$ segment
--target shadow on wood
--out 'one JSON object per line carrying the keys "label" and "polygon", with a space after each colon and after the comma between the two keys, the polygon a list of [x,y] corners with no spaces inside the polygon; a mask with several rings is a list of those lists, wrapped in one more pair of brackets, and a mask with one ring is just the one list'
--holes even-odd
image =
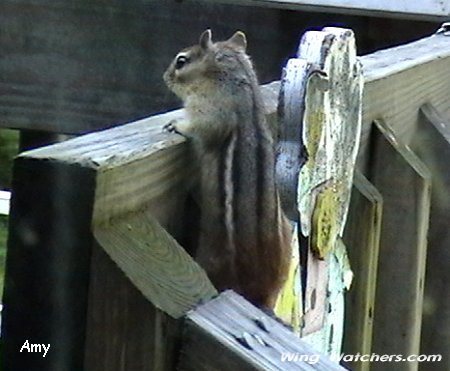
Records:
{"label": "shadow on wood", "polygon": [[[425,164],[430,168],[433,178],[433,186],[432,190],[426,276],[424,298],[424,306],[421,348],[421,354],[441,354],[445,357],[438,365],[443,369],[450,369],[450,356],[449,352],[450,346],[450,297],[449,293],[450,281],[450,271],[449,267],[450,257],[450,233],[449,226],[450,204],[450,121],[449,116],[445,117],[430,104],[426,104],[420,108],[420,124],[412,139],[411,146]],[[432,363],[425,363],[421,365],[421,370],[434,370],[436,366]]]}
{"label": "shadow on wood", "polygon": [[[383,209],[377,280],[377,286],[374,319],[373,351],[378,354],[420,354],[420,337],[422,313],[422,305],[426,255],[426,240],[429,218],[431,182],[431,176],[427,168],[408,147],[399,143],[389,127],[383,121],[375,121],[371,157],[370,180],[383,196]],[[407,370],[418,366],[411,363],[394,363],[373,363],[370,368],[384,370]]]}
{"label": "shadow on wood", "polygon": [[[350,289],[346,296],[345,317],[345,327],[343,349],[344,354],[372,354],[372,333],[374,317],[374,310],[377,279],[378,253],[380,239],[382,208],[383,203],[381,195],[377,190],[360,172],[356,170],[348,218],[343,238],[347,249],[352,270],[355,276]],[[356,362],[351,364],[352,370],[367,370],[371,367],[369,362]]]}

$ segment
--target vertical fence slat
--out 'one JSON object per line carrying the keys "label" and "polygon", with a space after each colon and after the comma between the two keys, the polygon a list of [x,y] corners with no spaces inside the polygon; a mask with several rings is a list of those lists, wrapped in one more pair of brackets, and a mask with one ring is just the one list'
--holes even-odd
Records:
{"label": "vertical fence slat", "polygon": [[[13,194],[10,217],[10,224],[7,256],[2,326],[4,370],[53,370],[63,371],[83,368],[83,352],[92,237],[90,228],[95,188],[95,172],[91,169],[65,163],[20,157],[15,162],[13,177]],[[19,352],[26,339],[31,343],[52,345],[47,355],[25,352]]]}
{"label": "vertical fence slat", "polygon": [[[428,240],[427,268],[425,285],[421,353],[426,354],[443,354],[443,359],[438,366],[443,369],[450,369],[450,296],[449,292],[450,282],[450,182],[450,119],[442,115],[430,103],[421,107],[418,128],[412,139],[411,146],[425,164],[432,170],[433,184],[431,201],[430,226]],[[437,364],[425,363],[421,365],[421,370],[434,370]]]}
{"label": "vertical fence slat", "polygon": [[[345,328],[343,350],[344,354],[370,354],[372,350],[372,334],[377,275],[378,254],[381,228],[382,203],[382,196],[377,190],[360,172],[356,171],[352,193],[348,219],[343,238],[346,245],[352,270],[355,276],[350,289],[346,296]],[[369,370],[370,362],[356,362],[351,364],[352,370]]]}
{"label": "vertical fence slat", "polygon": [[[373,132],[370,174],[370,180],[383,196],[383,209],[376,294],[373,351],[379,354],[419,354],[423,291],[426,254],[426,235],[428,227],[431,181],[428,169],[408,147],[400,144],[384,122],[376,121]],[[417,369],[417,363],[405,362],[391,362],[387,363],[374,363],[370,366],[376,370],[406,370]]]}
{"label": "vertical fence slat", "polygon": [[138,291],[103,250],[99,245],[93,247],[92,262],[92,270],[90,279],[89,302],[87,313],[87,320],[86,347],[84,370],[103,370],[138,369],[144,371],[154,370],[153,364],[163,362],[155,352],[155,341],[160,341],[161,347],[165,348],[167,337],[156,336],[157,323],[156,318],[157,309]]}

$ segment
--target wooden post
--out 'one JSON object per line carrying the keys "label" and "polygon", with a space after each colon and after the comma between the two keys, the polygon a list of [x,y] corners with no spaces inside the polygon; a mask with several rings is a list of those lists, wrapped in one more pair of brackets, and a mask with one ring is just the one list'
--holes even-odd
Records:
{"label": "wooden post", "polygon": [[[83,368],[83,354],[91,252],[92,239],[91,225],[95,186],[95,170],[81,166],[41,160],[26,156],[21,156],[15,161],[13,176],[13,195],[11,203],[9,238],[8,243],[4,297],[4,308],[2,317],[3,359],[3,370],[70,370]],[[29,343],[52,345],[45,358],[40,354],[20,351],[27,339]]]}
{"label": "wooden post", "polygon": [[[120,127],[101,133],[96,133],[21,154],[15,162],[10,234],[2,327],[5,370],[71,370],[75,369],[104,370],[128,369],[155,370],[170,368],[173,363],[178,326],[175,320],[200,301],[211,298],[216,292],[204,273],[161,225],[179,236],[181,226],[178,217],[185,194],[190,171],[188,151],[182,138],[162,133],[162,126],[181,112],[175,112]],[[31,343],[50,344],[51,348],[45,358],[35,353],[19,352],[26,339]]]}

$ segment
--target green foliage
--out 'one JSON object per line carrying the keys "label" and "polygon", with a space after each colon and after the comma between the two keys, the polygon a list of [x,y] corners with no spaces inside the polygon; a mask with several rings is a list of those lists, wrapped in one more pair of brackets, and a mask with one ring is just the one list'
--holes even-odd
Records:
{"label": "green foliage", "polygon": [[7,217],[3,215],[0,215],[0,299],[3,293],[4,279],[5,266],[6,254],[7,232]]}
{"label": "green foliage", "polygon": [[[11,130],[0,130],[0,189],[10,189],[12,172],[13,159],[18,152],[18,132]],[[0,299],[3,292],[5,265],[6,250],[7,236],[7,216],[0,215]]]}
{"label": "green foliage", "polygon": [[12,165],[14,156],[16,156],[18,149],[18,132],[11,130],[0,130],[0,189],[5,188],[10,188],[11,184]]}

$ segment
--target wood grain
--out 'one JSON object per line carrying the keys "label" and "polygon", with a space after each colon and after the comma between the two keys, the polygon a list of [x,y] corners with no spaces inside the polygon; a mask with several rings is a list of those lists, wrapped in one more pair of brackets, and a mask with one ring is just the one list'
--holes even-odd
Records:
{"label": "wood grain", "polygon": [[[155,305],[174,317],[179,317],[200,300],[211,297],[215,292],[206,277],[185,252],[154,219],[159,219],[164,226],[172,230],[179,224],[179,201],[183,200],[190,171],[189,160],[183,138],[162,133],[160,125],[153,125],[151,119],[128,126],[96,133],[44,148],[23,153],[17,158],[14,171],[14,193],[11,210],[11,227],[4,303],[3,334],[9,334],[5,340],[5,369],[43,370],[57,364],[59,369],[83,369],[83,361],[90,350],[85,345],[87,330],[98,354],[109,354],[112,348],[121,348],[123,359],[130,360],[136,358],[137,365],[146,356],[137,352],[144,350],[138,345],[128,347],[127,333],[121,326],[128,327],[134,341],[142,341],[135,323],[141,321],[144,326],[156,326],[157,319],[148,317],[152,313],[157,317],[158,310],[146,311],[151,300],[155,300]],[[115,277],[123,277],[112,282],[102,275],[102,264],[92,264],[93,242],[92,230],[111,256],[99,261],[114,260]],[[42,343],[51,343],[54,351],[44,358],[17,356],[24,339],[32,337]],[[173,338],[154,333],[157,351],[173,346]],[[113,308],[125,310],[120,317],[115,311],[96,327],[91,319]],[[100,292],[107,293],[110,306],[93,305]],[[116,335],[109,343],[103,340],[110,334],[103,332],[109,325]],[[169,113],[158,119],[161,124],[175,117],[177,113]],[[123,302],[114,295],[114,287],[123,294]],[[88,369],[103,369],[101,360],[97,359],[94,367]],[[160,356],[158,362],[166,367],[168,363]],[[138,211],[147,211],[147,216],[139,216]],[[129,315],[133,305],[134,317]],[[93,310],[87,312],[88,304]],[[119,361],[113,366],[121,367]],[[160,321],[165,321],[165,312]],[[92,358],[84,360],[90,364]]]}
{"label": "wood grain", "polygon": [[359,154],[361,167],[366,174],[367,155],[369,151],[371,126],[374,120],[382,118],[393,131],[402,143],[408,144],[419,123],[418,110],[424,103],[430,103],[443,114],[450,114],[450,106],[447,99],[450,94],[450,50],[447,37],[443,35],[433,35],[433,36],[394,48],[384,50],[365,56],[361,57],[365,79],[363,102],[363,127]]}
{"label": "wood grain", "polygon": [[[421,354],[440,354],[445,355],[439,365],[443,369],[450,369],[450,359],[448,351],[450,347],[450,334],[447,330],[450,325],[450,296],[447,291],[450,286],[450,271],[449,267],[450,257],[450,232],[449,228],[450,206],[450,116],[444,116],[431,105],[427,104],[420,108],[420,124],[412,139],[411,146],[424,163],[431,169],[433,179],[430,218],[430,224],[428,236],[428,247],[426,276],[424,292],[424,303],[421,348]],[[421,364],[421,370],[433,370],[433,363]]]}
{"label": "wood grain", "polygon": [[[332,362],[324,355],[318,352],[299,338],[286,327],[257,308],[232,291],[226,291],[216,298],[188,313],[186,321],[181,356],[178,366],[179,370],[205,371],[210,370],[327,370],[345,370],[338,365]],[[286,352],[317,357],[317,363],[311,364],[304,362],[283,362],[281,357]]]}
{"label": "wood grain", "polygon": [[[372,354],[372,334],[375,306],[375,297],[377,282],[378,255],[381,229],[382,207],[383,203],[381,194],[360,172],[356,171],[351,199],[349,214],[343,238],[346,245],[351,266],[354,276],[350,290],[346,295],[345,318],[344,322],[345,326],[343,348],[344,354]],[[353,370],[370,370],[370,362],[355,362],[350,365]]]}
{"label": "wood grain", "polygon": [[[279,61],[285,56],[282,50],[292,47],[287,40],[280,43],[280,36],[272,30],[279,28],[280,16],[277,11],[262,8],[243,11],[241,7],[192,2],[184,3],[173,1],[135,1],[130,3],[119,0],[95,0],[76,2],[61,0],[8,0],[2,2],[0,8],[0,22],[2,29],[0,36],[1,57],[0,66],[0,126],[23,130],[30,129],[56,133],[81,134],[133,121],[181,105],[175,95],[170,93],[164,83],[162,76],[177,51],[197,41],[200,34],[207,26],[213,26],[217,36],[225,38],[244,26],[250,42],[252,56],[257,62],[259,75],[265,82],[279,76]],[[216,19],[218,14],[226,14],[225,18],[206,24],[205,20]],[[170,32],[159,32],[170,27]]]}
{"label": "wood grain", "polygon": [[157,309],[150,303],[117,266],[98,244],[94,244],[92,252],[89,297],[89,301],[87,309],[87,317],[84,367],[79,369],[96,371],[105,370],[140,370],[144,371],[168,369],[172,368],[174,364],[177,329],[177,323],[174,319]]}
{"label": "wood grain", "polygon": [[[23,153],[16,160],[14,191],[11,208],[11,234],[9,240],[2,334],[10,334],[4,344],[6,363],[10,369],[45,370],[50,363],[80,369],[84,354],[84,342],[93,228],[106,232],[106,239],[116,235],[107,231],[109,225],[138,211],[148,210],[162,227],[174,232],[181,223],[177,213],[192,174],[188,145],[182,137],[161,132],[162,126],[172,119],[182,116],[183,111],[174,111],[119,127],[94,133],[58,144]],[[411,152],[402,145],[410,142],[419,124],[418,108],[427,101],[446,118],[450,113],[450,50],[447,36],[439,35],[361,58],[366,80],[363,101],[363,126],[359,157],[360,168],[380,190],[385,200],[383,219],[379,274],[381,285],[378,291],[375,318],[380,318],[374,329],[374,350],[381,354],[417,354],[423,279],[424,245],[429,204],[429,174]],[[41,359],[17,356],[17,351],[31,333],[38,342],[55,344],[56,351]],[[262,87],[270,122],[275,123],[279,82]],[[387,141],[378,133],[371,139],[372,121],[381,117],[392,129],[398,145]],[[125,267],[126,260],[118,249],[110,256],[118,256]],[[407,340],[396,337],[404,328]],[[178,308],[188,307],[187,300],[182,299]],[[167,305],[160,300],[158,305],[164,309]],[[398,302],[405,305],[400,312]],[[139,239],[144,238],[142,227]]]}
{"label": "wood grain", "polygon": [[284,211],[291,220],[298,222],[299,218],[298,197],[297,197],[299,177],[300,170],[307,159],[307,155],[303,141],[302,133],[303,129],[303,118],[305,106],[299,102],[304,102],[307,84],[313,69],[311,64],[304,60],[296,58],[288,59],[287,65],[283,68],[283,74],[281,82],[278,108],[280,133],[277,151],[276,171],[277,185],[279,191],[281,203]]}
{"label": "wood grain", "polygon": [[[408,143],[418,124],[418,108],[428,102],[445,115],[450,113],[450,109],[447,98],[450,94],[450,50],[447,37],[443,35],[435,35],[412,43],[374,53],[360,58],[362,64],[365,81],[363,100],[363,123],[359,153],[359,166],[363,173],[367,172],[367,155],[370,143],[369,139],[373,120],[382,117],[402,142]],[[169,154],[184,142],[184,138],[161,133],[162,126],[171,120],[184,115],[181,109],[111,129],[90,134],[53,146],[33,151],[30,156],[83,164],[94,168],[101,167],[102,171],[112,167],[145,158],[159,150]],[[279,80],[262,86],[266,112],[272,124],[276,124],[279,85]],[[161,186],[170,187],[180,181],[185,174],[179,173],[180,164],[178,157],[184,158],[187,152],[183,149],[168,162],[159,165],[167,171],[171,170],[170,162],[174,162],[174,176],[157,183]],[[112,186],[112,179],[105,182],[108,186]]]}
{"label": "wood grain", "polygon": [[317,0],[313,1],[303,0],[210,0],[210,2],[215,2],[227,4],[237,4],[255,7],[255,6],[315,12],[325,12],[371,16],[420,19],[435,20],[446,20],[450,11],[450,5],[430,0],[426,0],[419,2],[410,2],[406,0],[401,0],[394,2],[390,2],[386,0],[375,2],[368,0],[361,1],[353,0]]}
{"label": "wood grain", "polygon": [[[399,143],[384,121],[377,121],[373,137],[372,154],[369,180],[374,184],[383,197],[383,209],[378,267],[373,346],[373,352],[380,354],[419,354],[422,314],[423,291],[425,276],[426,251],[429,220],[431,183],[431,175],[428,169],[408,147]],[[393,370],[406,370],[417,369],[418,363],[376,363],[371,365],[372,369]]]}
{"label": "wood grain", "polygon": [[208,300],[217,293],[204,272],[192,259],[160,225],[149,211],[130,214],[111,221],[106,225],[94,227],[94,236],[100,245],[146,299],[157,308],[175,318],[179,318],[196,305],[202,300]]}
{"label": "wood grain", "polygon": [[[291,103],[303,108],[301,119],[301,135],[298,141],[304,144],[307,158],[298,175],[298,207],[302,234],[309,237],[306,277],[303,283],[305,287],[304,324],[302,333],[303,339],[329,355],[338,356],[341,351],[344,321],[344,277],[348,268],[338,256],[346,256],[345,247],[340,241],[346,221],[351,192],[353,175],[360,139],[362,112],[361,104],[363,81],[360,63],[356,56],[355,38],[352,30],[328,27],[320,31],[309,31],[302,37],[298,51],[298,58],[311,64],[317,70],[306,77],[304,102],[291,99]],[[295,78],[291,72],[290,80]]]}

